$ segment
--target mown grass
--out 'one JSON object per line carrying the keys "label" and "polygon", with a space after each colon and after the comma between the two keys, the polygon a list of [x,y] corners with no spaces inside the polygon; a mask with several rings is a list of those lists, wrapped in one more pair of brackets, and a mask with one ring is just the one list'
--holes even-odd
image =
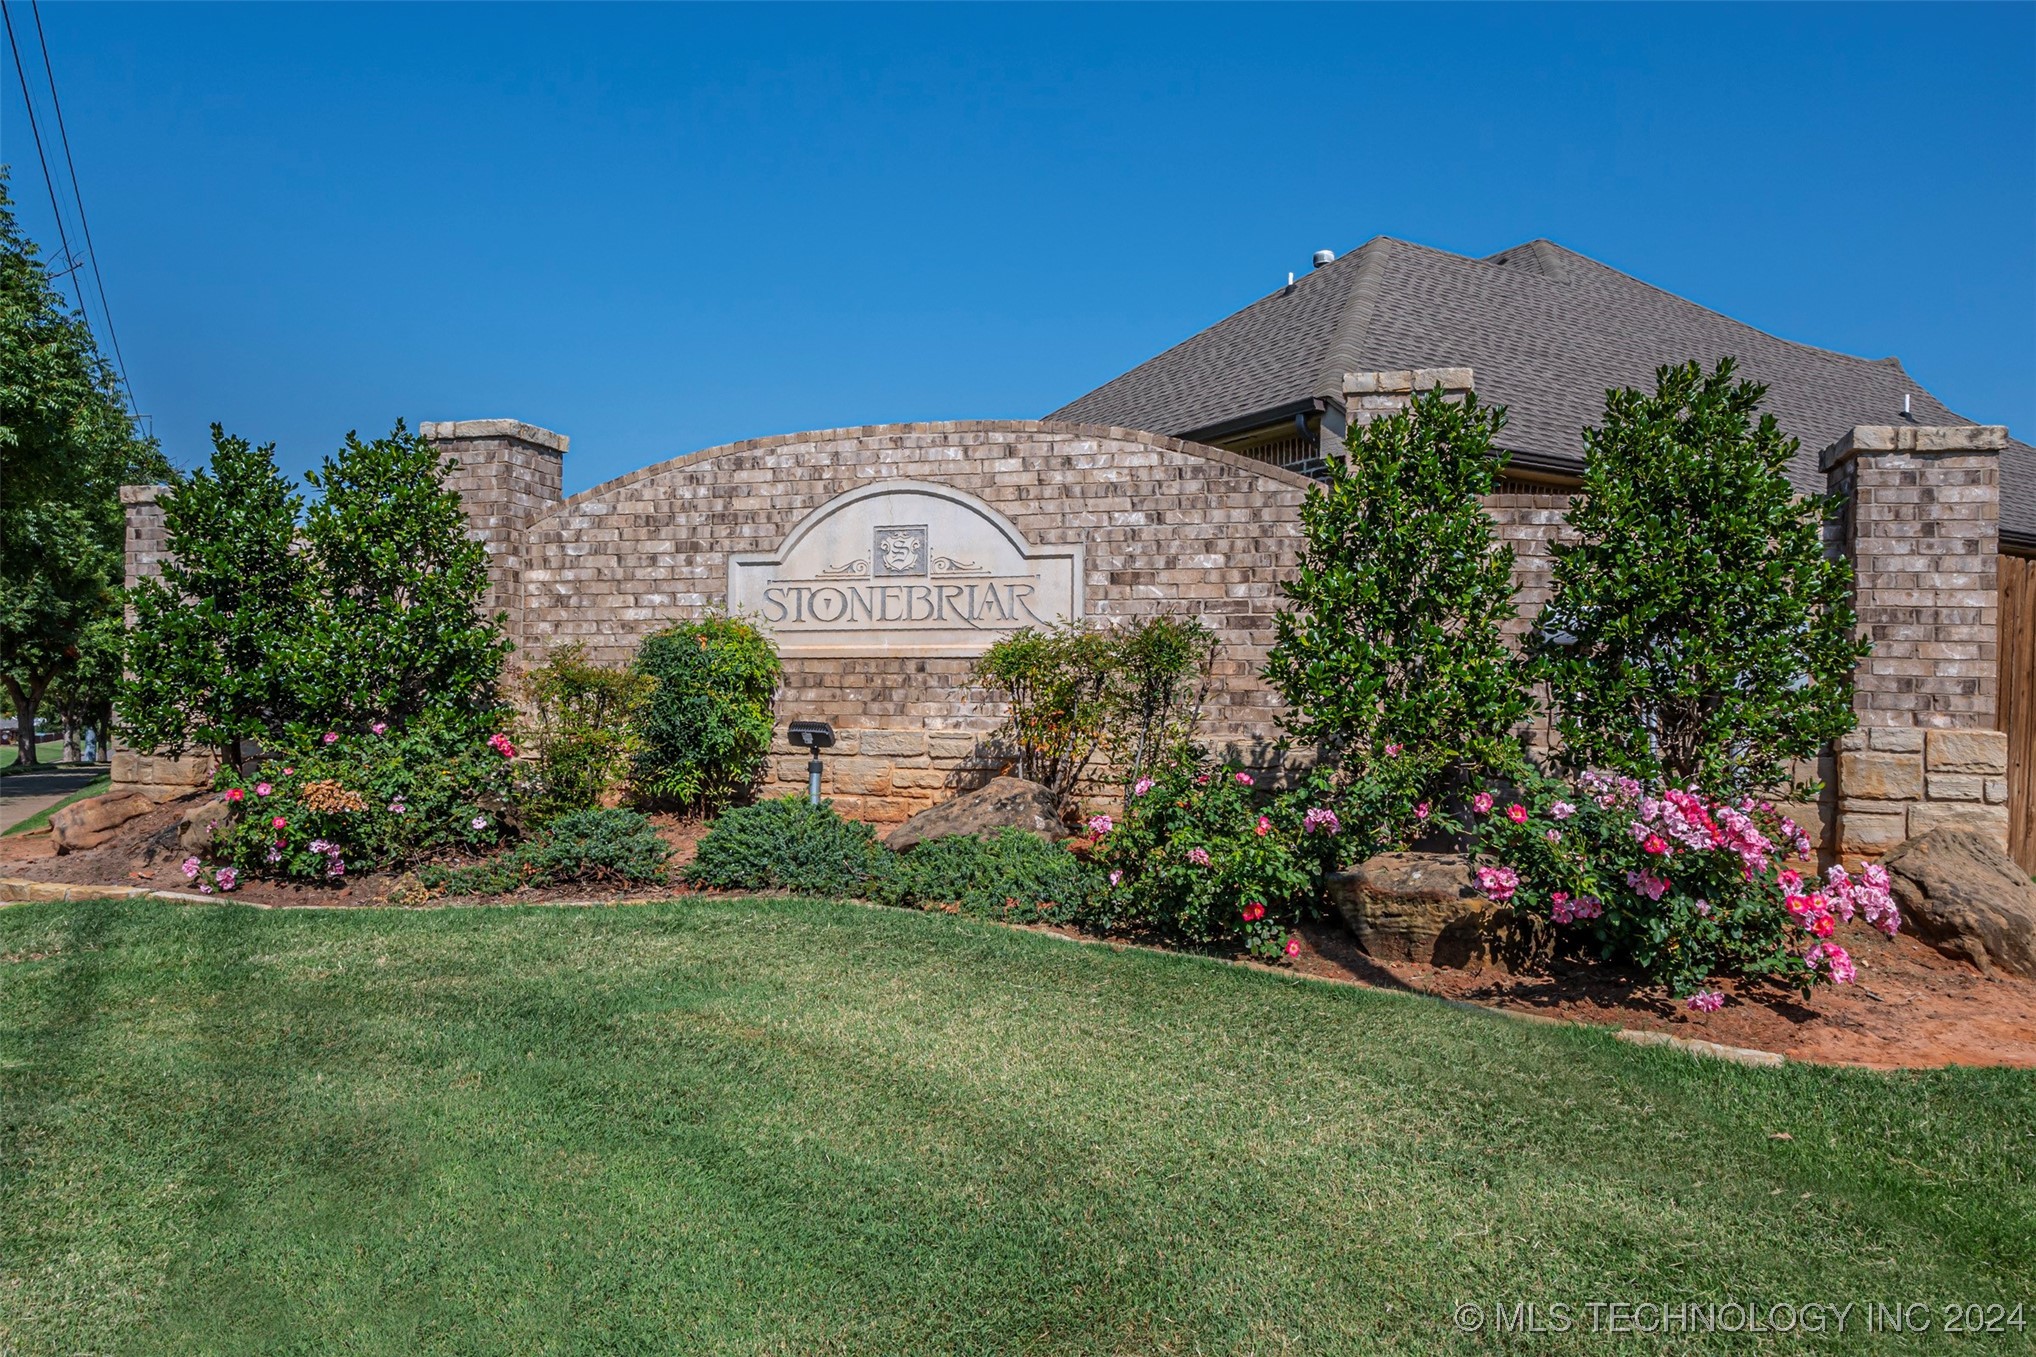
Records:
{"label": "mown grass", "polygon": [[[1191,958],[1087,948],[962,919],[795,900],[690,899],[635,909],[280,912],[131,902],[0,909],[0,1351],[179,1353],[1066,1353],[1944,1350],[1945,1336],[1743,1336],[1461,1335],[1450,1319],[1459,1301],[2036,1302],[2036,1080],[2026,1073],[1958,1070],[1895,1076],[1819,1068],[1750,1069],[1615,1043],[1601,1032],[1522,1025],[1409,997],[1311,983]],[[1957,1343],[1961,1351],[2023,1350],[2013,1333]]]}

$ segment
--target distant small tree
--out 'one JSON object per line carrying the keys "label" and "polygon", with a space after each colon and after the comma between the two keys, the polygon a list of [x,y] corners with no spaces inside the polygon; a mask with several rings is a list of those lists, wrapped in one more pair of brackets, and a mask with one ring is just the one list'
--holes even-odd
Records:
{"label": "distant small tree", "polygon": [[632,757],[643,748],[636,722],[657,681],[635,669],[599,666],[587,660],[584,645],[573,643],[553,648],[545,664],[530,671],[522,684],[536,717],[536,758],[541,808],[553,814],[597,807],[605,794],[627,777]]}
{"label": "distant small tree", "polygon": [[1506,418],[1502,410],[1430,389],[1388,418],[1351,428],[1345,457],[1331,459],[1326,483],[1310,491],[1301,511],[1305,539],[1297,578],[1283,587],[1290,606],[1279,615],[1265,675],[1290,706],[1286,726],[1296,737],[1318,745],[1349,773],[1363,772],[1398,747],[1397,781],[1414,794],[1441,793],[1471,777],[1517,768],[1520,752],[1512,732],[1533,710],[1523,657],[1505,642],[1504,625],[1514,617],[1512,550],[1497,541],[1480,497],[1493,491],[1506,457],[1493,443]]}
{"label": "distant small tree", "polygon": [[973,681],[1001,695],[1008,706],[1000,736],[1014,757],[1016,776],[1041,784],[1066,803],[1103,742],[1109,708],[1107,698],[1111,683],[1111,642],[1108,633],[1076,619],[1041,627],[1026,627],[998,639],[973,663]]}
{"label": "distant small tree", "polygon": [[1785,474],[1799,446],[1757,409],[1768,388],[1736,379],[1730,358],[1707,374],[1696,362],[1658,369],[1656,392],[1608,391],[1603,426],[1586,431],[1585,481],[1566,518],[1576,542],[1554,544],[1553,595],[1541,616],[1538,660],[1550,690],[1564,761],[1722,794],[1778,789],[1787,784],[1791,759],[1807,758],[1853,725],[1849,676],[1869,647],[1855,637],[1850,566],[1824,552],[1823,523],[1841,507],[1835,498],[1799,495]]}
{"label": "distant small tree", "polygon": [[1217,636],[1200,620],[1160,614],[1119,623],[1108,635],[1108,682],[1105,689],[1105,748],[1124,778],[1127,805],[1136,782],[1179,758],[1192,744],[1217,647]]}
{"label": "distant small tree", "polygon": [[273,735],[304,714],[299,682],[317,660],[309,643],[310,585],[306,562],[293,547],[301,501],[275,466],[273,444],[256,447],[214,425],[211,464],[161,494],[166,552],[157,578],[140,580],[128,596],[135,615],[126,650],[128,672],[117,701],[123,734],[137,749],[177,756],[195,745],[238,767],[247,741]]}
{"label": "distant small tree", "polygon": [[317,578],[307,666],[297,677],[309,721],[332,727],[378,720],[397,722],[422,714],[489,717],[498,707],[497,686],[508,650],[501,617],[482,614],[489,582],[487,549],[470,537],[460,495],[446,484],[448,468],[438,450],[399,421],[388,437],[365,442],[350,432],[341,450],[305,479],[322,494],[306,512],[302,538]]}

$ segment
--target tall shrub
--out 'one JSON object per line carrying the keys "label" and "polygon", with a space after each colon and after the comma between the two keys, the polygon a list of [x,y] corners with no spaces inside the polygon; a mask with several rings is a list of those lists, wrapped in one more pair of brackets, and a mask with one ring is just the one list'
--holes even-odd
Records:
{"label": "tall shrub", "polygon": [[1111,633],[1109,680],[1106,690],[1106,743],[1125,780],[1127,790],[1139,780],[1179,761],[1193,736],[1217,647],[1216,636],[1198,619],[1157,615],[1122,624]]}
{"label": "tall shrub", "polygon": [[759,779],[774,729],[773,705],[782,670],[773,642],[752,624],[732,617],[713,615],[673,626],[645,638],[633,668],[655,682],[641,719],[642,750],[635,756],[634,777],[638,790],[648,798],[692,811],[712,812],[746,795]]}
{"label": "tall shrub", "polygon": [[126,644],[128,672],[118,703],[124,734],[136,747],[174,755],[194,746],[210,749],[231,766],[241,763],[243,741],[270,736],[304,715],[299,689],[311,657],[308,639],[311,595],[307,561],[292,548],[302,503],[275,466],[273,444],[256,447],[214,425],[212,463],[161,495],[167,549],[158,578],[141,580],[128,596],[136,616]]}
{"label": "tall shrub", "polygon": [[536,716],[537,801],[540,811],[559,813],[596,807],[605,793],[628,776],[631,758],[642,747],[636,719],[657,683],[651,676],[628,668],[610,668],[588,662],[582,644],[575,643],[554,648],[545,664],[529,672],[523,684]]}
{"label": "tall shrub", "polygon": [[1040,783],[1064,801],[1068,799],[1102,741],[1107,709],[1105,699],[1111,672],[1109,635],[1081,621],[1067,621],[1047,627],[1027,627],[999,639],[974,663],[974,681],[1003,695],[1008,707],[1002,734],[1015,756],[1017,776]]}
{"label": "tall shrub", "polygon": [[311,724],[338,728],[374,720],[402,721],[423,713],[487,718],[497,707],[496,688],[508,647],[499,618],[482,614],[488,583],[486,549],[470,538],[460,495],[446,484],[448,467],[436,448],[398,422],[389,437],[364,442],[350,432],[342,449],[306,479],[323,494],[306,513],[303,536],[319,580],[309,668],[298,677]]}
{"label": "tall shrub", "polygon": [[1850,674],[1868,647],[1856,639],[1849,564],[1825,555],[1821,525],[1840,508],[1834,498],[1798,495],[1784,472],[1799,448],[1759,406],[1767,387],[1735,378],[1731,359],[1707,373],[1695,362],[1658,370],[1656,392],[1608,391],[1604,424],[1587,432],[1584,483],[1567,516],[1575,542],[1554,545],[1553,595],[1542,616],[1539,660],[1548,683],[1565,759],[1575,767],[1606,767],[1649,783],[1735,794],[1779,787],[1788,781],[1790,759],[1807,758],[1851,727]]}
{"label": "tall shrub", "polygon": [[1412,795],[1462,786],[1471,775],[1508,772],[1519,764],[1512,731],[1532,710],[1524,660],[1503,640],[1503,627],[1514,615],[1511,548],[1497,543],[1480,498],[1493,490],[1506,458],[1493,441],[1505,423],[1503,410],[1430,390],[1390,417],[1351,429],[1347,457],[1331,459],[1328,481],[1308,494],[1302,512],[1305,541],[1298,578],[1283,587],[1290,606],[1279,615],[1265,674],[1289,705],[1288,729],[1357,774],[1395,753]]}

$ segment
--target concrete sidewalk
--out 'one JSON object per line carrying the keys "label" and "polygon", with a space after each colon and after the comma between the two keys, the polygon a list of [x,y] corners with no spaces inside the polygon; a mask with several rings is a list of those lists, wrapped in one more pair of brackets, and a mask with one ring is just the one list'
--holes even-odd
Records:
{"label": "concrete sidewalk", "polygon": [[53,767],[0,778],[0,833],[19,823],[56,804],[110,770],[110,765],[94,765]]}

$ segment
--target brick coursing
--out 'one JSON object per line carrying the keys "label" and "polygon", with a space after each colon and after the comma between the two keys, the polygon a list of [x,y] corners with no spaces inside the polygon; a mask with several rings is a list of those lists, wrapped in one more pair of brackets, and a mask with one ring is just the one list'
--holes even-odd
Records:
{"label": "brick coursing", "polygon": [[[209,754],[193,753],[177,759],[141,754],[123,742],[116,712],[110,761],[112,782],[122,790],[137,790],[161,797],[177,796],[211,784],[217,763]],[[167,555],[165,517],[159,499],[163,486],[122,486],[120,493],[125,512],[124,586],[131,590],[143,579],[159,578]],[[131,627],[135,614],[130,606],[125,617]]]}

